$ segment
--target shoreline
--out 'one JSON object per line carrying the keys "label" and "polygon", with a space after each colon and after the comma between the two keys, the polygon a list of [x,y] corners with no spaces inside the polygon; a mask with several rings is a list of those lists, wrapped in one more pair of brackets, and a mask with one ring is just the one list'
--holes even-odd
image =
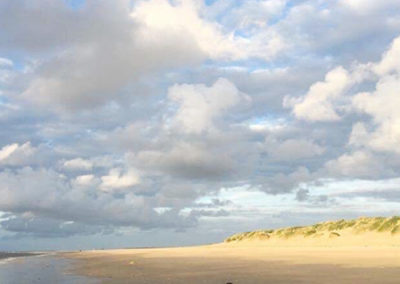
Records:
{"label": "shoreline", "polygon": [[67,273],[76,262],[75,260],[60,257],[57,253],[51,252],[53,253],[31,254],[22,256],[22,254],[18,254],[18,257],[12,258],[3,258],[0,262],[0,283],[5,284],[34,283],[68,283],[81,284],[100,283],[97,279],[90,278],[72,273]]}
{"label": "shoreline", "polygon": [[33,256],[41,255],[44,253],[28,252],[0,252],[0,260],[2,260],[10,258],[26,257]]}

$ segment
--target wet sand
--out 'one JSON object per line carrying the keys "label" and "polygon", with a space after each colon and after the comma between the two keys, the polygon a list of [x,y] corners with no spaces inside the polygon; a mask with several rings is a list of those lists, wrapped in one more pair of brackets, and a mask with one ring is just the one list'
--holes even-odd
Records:
{"label": "wet sand", "polygon": [[40,253],[28,253],[22,252],[18,253],[6,252],[0,252],[0,259],[11,258],[19,257],[32,256],[38,255]]}
{"label": "wet sand", "polygon": [[89,278],[69,273],[66,272],[71,266],[73,260],[58,257],[52,254],[45,254],[33,256],[24,256],[19,253],[17,258],[15,254],[10,258],[4,259],[4,261],[0,262],[0,283],[3,284],[51,284],[55,283],[60,284],[91,284],[100,283],[95,279]]}
{"label": "wet sand", "polygon": [[64,254],[64,256],[80,260],[74,271],[84,275],[102,277],[104,283],[230,283],[399,283],[400,275],[400,247],[270,247],[255,245],[230,246],[222,244],[206,246],[178,248],[150,249],[134,249],[95,251],[89,251]]}

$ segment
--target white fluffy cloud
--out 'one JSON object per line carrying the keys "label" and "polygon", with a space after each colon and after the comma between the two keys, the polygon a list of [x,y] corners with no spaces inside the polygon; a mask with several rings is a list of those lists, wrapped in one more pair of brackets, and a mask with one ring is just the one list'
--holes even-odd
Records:
{"label": "white fluffy cloud", "polygon": [[375,72],[379,75],[385,75],[394,72],[400,73],[400,37],[396,37],[393,41],[390,47],[383,55],[381,61],[376,64],[372,67]]}
{"label": "white fluffy cloud", "polygon": [[[359,140],[359,144],[363,144],[370,147],[375,150],[380,151],[386,151],[400,153],[399,145],[400,141],[400,114],[399,110],[400,104],[400,98],[399,94],[400,90],[400,37],[394,40],[390,48],[384,54],[380,62],[373,64],[371,68],[378,75],[378,80],[375,86],[375,90],[371,92],[364,92],[356,94],[351,102],[357,111],[367,114],[372,118],[373,122],[367,127],[356,124],[353,133],[355,135],[361,131],[363,143]],[[356,139],[358,137],[352,136],[349,141]]]}
{"label": "white fluffy cloud", "polygon": [[108,191],[116,189],[122,189],[131,187],[140,183],[140,177],[138,173],[134,169],[130,169],[125,172],[120,169],[116,168],[110,170],[110,172],[106,175],[101,177],[101,183],[100,188],[104,191]]}
{"label": "white fluffy cloud", "polygon": [[[166,37],[179,38],[185,37],[193,41],[194,45],[208,57],[214,59],[228,59],[233,60],[257,57],[265,59],[269,59],[285,48],[283,40],[278,34],[268,30],[260,34],[253,35],[248,38],[235,35],[234,31],[227,33],[221,25],[201,17],[202,3],[191,0],[186,0],[178,1],[173,4],[169,1],[165,0],[152,0],[150,1],[140,1],[135,7],[131,15],[136,20],[142,24],[140,32],[144,40],[152,43],[156,43],[157,39]],[[266,10],[276,10],[282,7],[282,4],[278,5],[273,5],[272,1],[263,3]]]}
{"label": "white fluffy cloud", "polygon": [[366,151],[356,151],[351,153],[346,153],[334,160],[328,161],[325,166],[329,173],[335,176],[355,177],[360,178],[372,179],[381,176],[385,169],[380,161],[372,154]]}
{"label": "white fluffy cloud", "polygon": [[6,165],[15,166],[26,165],[32,162],[32,159],[37,150],[35,149],[37,148],[32,147],[30,142],[27,142],[21,145],[17,143],[7,145],[0,149],[0,165]]}
{"label": "white fluffy cloud", "polygon": [[78,185],[84,186],[88,186],[93,184],[95,181],[96,177],[94,175],[90,174],[86,175],[81,175],[76,177],[74,183]]}
{"label": "white fluffy cloud", "polygon": [[137,3],[131,15],[137,22],[141,23],[140,32],[142,39],[150,44],[157,44],[160,38],[175,38],[178,40],[182,38],[188,38],[189,42],[193,42],[193,46],[198,48],[200,52],[209,57],[214,58],[229,56],[233,53],[236,53],[234,44],[228,37],[223,35],[217,24],[203,20],[199,15],[198,6],[195,1],[182,1],[174,6],[170,1],[162,0],[152,0],[150,1],[141,1]]}
{"label": "white fluffy cloud", "polygon": [[[35,0],[32,5],[13,6],[17,15],[30,15],[40,9],[45,11],[43,18],[50,22],[55,17],[63,28],[73,22],[63,39],[44,28],[37,18],[30,18],[32,29],[19,25],[12,29],[9,37],[24,44],[26,49],[31,50],[31,44],[37,45],[42,43],[42,47],[38,46],[33,49],[46,50],[50,49],[61,50],[57,55],[46,60],[38,60],[31,80],[28,85],[21,93],[20,99],[42,106],[51,105],[63,110],[79,110],[132,100],[132,93],[128,95],[124,90],[129,86],[139,84],[142,80],[167,69],[193,66],[207,60],[242,60],[253,58],[270,59],[279,53],[285,46],[282,39],[278,33],[265,27],[262,31],[248,37],[237,36],[234,30],[225,30],[219,23],[202,17],[203,6],[192,0],[179,1],[173,4],[166,0],[137,1],[131,9],[129,1],[105,1],[98,5],[93,1],[87,1],[80,13],[72,13],[68,8],[61,5],[54,5],[52,14],[48,15],[43,2]],[[142,97],[142,92],[133,92],[134,96]],[[38,38],[34,43],[25,38]],[[49,43],[48,36],[52,37]]]}
{"label": "white fluffy cloud", "polygon": [[[42,42],[41,50],[46,50],[51,48],[63,50],[55,56],[44,61],[38,61],[39,68],[35,69],[35,76],[28,86],[21,94],[21,99],[40,105],[50,105],[69,110],[80,110],[129,99],[124,91],[125,86],[137,83],[141,78],[165,69],[190,65],[206,58],[202,53],[196,42],[180,33],[168,34],[159,33],[149,29],[143,30],[147,25],[146,19],[151,15],[143,11],[146,15],[142,17],[132,15],[129,1],[104,1],[100,3],[93,1],[88,1],[79,13],[71,13],[68,7],[58,6],[52,12],[46,9],[44,2],[36,1],[32,4],[15,7],[16,13],[30,15],[38,9],[45,11],[42,18],[51,18],[56,17],[63,27],[74,23],[65,37],[56,42],[48,42],[43,27],[40,23],[43,19],[33,18],[30,24],[35,33],[33,37],[37,38],[37,42]],[[32,37],[26,27],[17,26],[10,36],[15,37]],[[59,37],[52,34],[52,40],[56,41]],[[156,6],[164,7],[160,1]],[[140,3],[135,9],[142,9]],[[141,96],[140,92],[133,95]]]}
{"label": "white fluffy cloud", "polygon": [[219,78],[212,86],[208,87],[202,84],[194,85],[186,84],[173,86],[169,88],[168,94],[168,98],[179,105],[176,113],[172,120],[172,124],[175,124],[182,128],[184,132],[199,134],[205,131],[209,131],[214,129],[215,125],[214,126],[215,119],[222,115],[228,110],[240,102],[248,100],[248,98],[237,89],[236,86],[226,79]]}
{"label": "white fluffy cloud", "polygon": [[91,170],[93,166],[93,164],[91,161],[80,158],[76,158],[74,159],[68,160],[63,162],[63,166],[65,169],[74,170]]}
{"label": "white fluffy cloud", "polygon": [[[314,83],[304,97],[298,98],[285,97],[284,106],[293,107],[293,113],[297,118],[312,121],[335,121],[341,119],[337,111],[341,109],[343,113],[359,112],[369,115],[372,119],[372,123],[355,122],[348,144],[358,146],[366,146],[378,151],[386,151],[400,153],[399,147],[400,139],[400,114],[399,110],[400,102],[399,92],[400,88],[400,38],[395,38],[389,49],[382,55],[382,59],[377,63],[358,64],[351,73],[342,67],[336,68],[326,74],[325,81]],[[361,83],[371,83],[371,81],[376,85],[373,91],[349,94],[345,97],[345,92],[351,87],[356,86],[360,87]]]}
{"label": "white fluffy cloud", "polygon": [[[376,91],[369,93],[361,93],[356,95],[353,99],[353,104],[356,109],[369,115],[373,118],[373,125],[371,125],[372,130],[364,134],[363,141],[364,144],[369,146],[376,150],[383,151],[390,151],[400,153],[400,114],[399,110],[400,102],[400,98],[399,94],[400,88],[400,74],[396,74],[398,75],[386,76],[380,79],[376,86]],[[357,128],[354,130],[360,129],[360,125],[356,125]]]}
{"label": "white fluffy cloud", "polygon": [[[399,94],[400,88],[400,71],[399,67],[400,57],[400,38],[395,38],[387,51],[383,53],[381,60],[377,62],[370,62],[366,64],[357,64],[350,72],[341,67],[333,70],[327,74],[324,82],[318,82],[312,85],[307,95],[299,99],[289,98],[285,103],[292,103],[293,112],[297,118],[313,121],[334,121],[344,118],[337,113],[340,109],[343,114],[352,115],[358,119],[353,124],[347,145],[350,150],[325,163],[325,168],[329,175],[345,177],[354,177],[370,179],[374,179],[384,176],[390,177],[395,175],[395,169],[398,165],[396,155],[400,154],[399,146],[400,142],[400,98]],[[353,90],[345,93],[350,87],[364,89],[369,84],[371,91],[357,92]],[[392,158],[389,163],[385,154],[391,154]]]}
{"label": "white fluffy cloud", "polygon": [[342,67],[338,67],[326,74],[324,81],[314,83],[310,88],[307,94],[299,99],[286,97],[285,100],[285,106],[289,107],[293,107],[293,113],[297,118],[312,121],[335,121],[341,119],[335,108],[335,103],[354,82],[354,81],[348,71]]}

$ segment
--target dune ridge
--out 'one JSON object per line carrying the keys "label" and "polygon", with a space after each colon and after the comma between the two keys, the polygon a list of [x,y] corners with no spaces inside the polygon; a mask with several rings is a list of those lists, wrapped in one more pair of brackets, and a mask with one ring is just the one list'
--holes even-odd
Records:
{"label": "dune ridge", "polygon": [[260,230],[235,234],[224,240],[224,244],[237,245],[256,244],[261,245],[304,246],[308,245],[313,246],[325,246],[329,245],[348,246],[366,246],[370,245],[387,246],[400,246],[400,216],[395,216],[391,217],[361,217],[357,219],[347,220],[327,221],[308,226],[302,226],[265,230]]}

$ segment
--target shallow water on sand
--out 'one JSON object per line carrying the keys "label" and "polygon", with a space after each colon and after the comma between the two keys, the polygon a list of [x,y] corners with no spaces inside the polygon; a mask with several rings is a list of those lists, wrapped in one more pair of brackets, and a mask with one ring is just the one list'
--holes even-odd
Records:
{"label": "shallow water on sand", "polygon": [[0,284],[38,284],[47,283],[51,284],[55,283],[60,284],[89,284],[100,283],[97,280],[71,274],[67,272],[72,262],[66,259],[57,257],[53,255],[44,255],[40,256],[20,257],[12,259],[1,260],[0,265]]}

